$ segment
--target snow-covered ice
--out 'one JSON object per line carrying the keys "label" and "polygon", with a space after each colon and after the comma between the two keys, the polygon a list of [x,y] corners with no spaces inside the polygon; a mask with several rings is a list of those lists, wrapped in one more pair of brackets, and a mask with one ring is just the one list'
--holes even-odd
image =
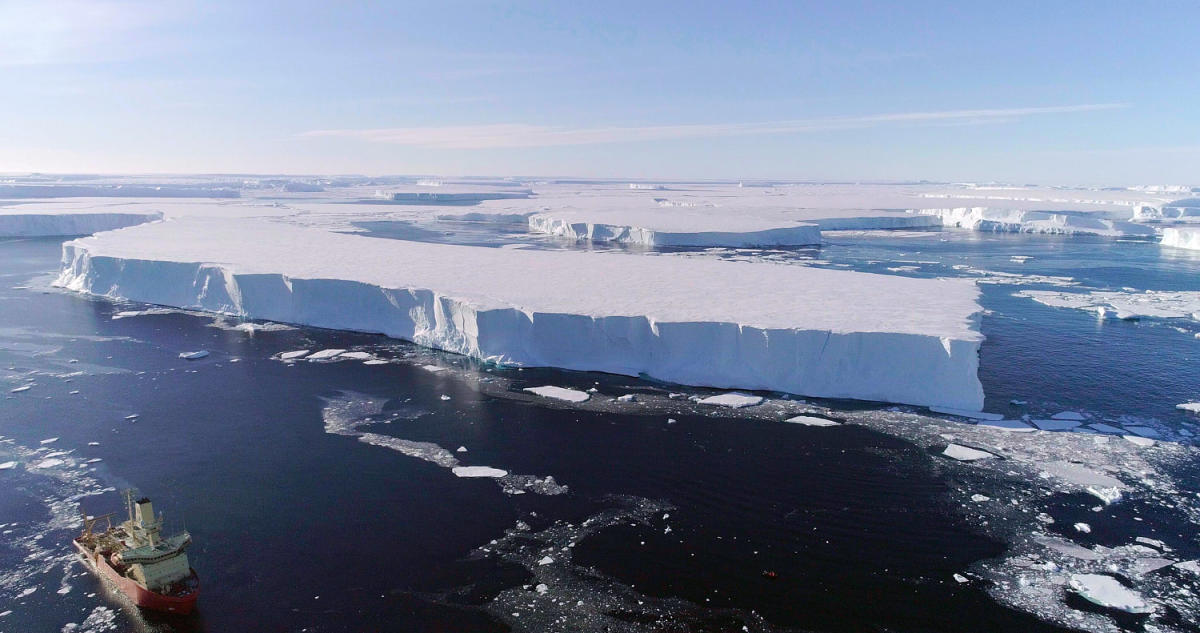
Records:
{"label": "snow-covered ice", "polygon": [[453,474],[458,477],[471,478],[498,478],[506,476],[509,473],[505,470],[482,466],[460,466],[452,468]]}
{"label": "snow-covered ice", "polygon": [[818,417],[805,415],[799,415],[787,419],[786,422],[818,427],[838,426],[842,423],[836,421]]}
{"label": "snow-covered ice", "polygon": [[332,348],[330,349],[326,349],[311,353],[307,356],[306,360],[325,360],[334,358],[347,351],[343,349],[336,349]]}
{"label": "snow-covered ice", "polygon": [[205,350],[199,350],[197,351],[187,352],[183,352],[178,355],[179,359],[192,360],[196,360],[204,358],[209,356],[209,352]]}
{"label": "snow-covered ice", "polygon": [[1189,402],[1176,405],[1176,408],[1194,413],[1200,414],[1200,402]]}
{"label": "snow-covered ice", "polygon": [[974,461],[984,459],[996,458],[997,456],[991,453],[957,444],[951,443],[944,450],[942,454],[947,457],[960,461]]}
{"label": "snow-covered ice", "polygon": [[1096,291],[1088,293],[1026,290],[1015,292],[1014,296],[1027,297],[1050,307],[1070,308],[1096,312],[1102,316],[1114,316],[1119,319],[1151,318],[1200,320],[1200,291],[1162,291],[1148,290],[1144,292],[1128,291]]}
{"label": "snow-covered ice", "polygon": [[698,400],[699,404],[732,408],[741,408],[759,405],[764,399],[759,396],[737,392],[730,392],[728,393],[711,396]]}
{"label": "snow-covered ice", "polygon": [[1155,610],[1152,605],[1148,604],[1143,597],[1122,585],[1115,577],[1104,574],[1073,574],[1070,578],[1070,587],[1082,597],[1091,602],[1101,606],[1131,613],[1151,613]]}
{"label": "snow-covered ice", "polygon": [[264,320],[382,333],[453,352],[502,363],[645,375],[664,381],[717,387],[754,389],[979,410],[983,394],[978,378],[978,290],[970,280],[912,278],[756,262],[739,262],[572,251],[509,250],[371,238],[263,219],[179,217],[68,242],[64,246],[64,270],[57,283],[70,289],[164,305],[182,306]]}
{"label": "snow-covered ice", "polygon": [[982,412],[956,408],[936,406],[930,406],[930,410],[934,412],[985,421],[996,421],[1003,420],[1004,416],[1001,414]]}
{"label": "snow-covered ice", "polygon": [[916,213],[932,215],[940,218],[945,226],[992,232],[1040,233],[1075,235],[1092,235],[1112,237],[1135,237],[1154,238],[1157,234],[1154,228],[1129,221],[1103,218],[1101,213],[1036,211],[998,207],[957,207],[953,208],[934,208],[916,209]]}
{"label": "snow-covered ice", "polygon": [[1163,229],[1161,244],[1165,246],[1191,250],[1200,250],[1200,227],[1172,227]]}
{"label": "snow-covered ice", "polygon": [[279,354],[279,358],[283,360],[290,360],[302,358],[310,353],[310,350],[305,349],[303,350],[297,350],[285,352]]}
{"label": "snow-covered ice", "polygon": [[523,391],[544,397],[559,400],[576,403],[586,402],[590,397],[590,394],[581,391],[555,386],[541,386],[537,387],[524,388]]}

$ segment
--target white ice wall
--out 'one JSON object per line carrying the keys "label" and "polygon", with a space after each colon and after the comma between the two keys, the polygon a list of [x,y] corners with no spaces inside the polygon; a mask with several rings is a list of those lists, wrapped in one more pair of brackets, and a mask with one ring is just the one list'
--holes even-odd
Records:
{"label": "white ice wall", "polygon": [[676,231],[660,230],[627,225],[572,221],[545,214],[536,214],[529,217],[529,226],[532,231],[576,240],[657,246],[736,247],[813,245],[821,243],[820,228],[813,224],[805,224],[760,230],[738,231]]}
{"label": "white ice wall", "polygon": [[158,212],[130,213],[74,213],[67,212],[58,214],[46,213],[0,213],[0,237],[39,237],[84,235],[136,225],[162,219],[162,214]]}
{"label": "white ice wall", "polygon": [[1126,221],[1102,218],[1100,214],[1068,213],[985,207],[961,207],[957,208],[917,209],[912,212],[941,217],[943,225],[981,231],[1081,235],[1154,237],[1156,233],[1154,228]]}
{"label": "white ice wall", "polygon": [[1179,227],[1175,228],[1163,228],[1162,245],[1191,250],[1200,250],[1200,227]]}

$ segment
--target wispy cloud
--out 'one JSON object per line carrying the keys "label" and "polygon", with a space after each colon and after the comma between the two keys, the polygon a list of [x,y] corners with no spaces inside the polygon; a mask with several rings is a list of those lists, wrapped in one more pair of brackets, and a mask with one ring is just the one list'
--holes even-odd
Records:
{"label": "wispy cloud", "polygon": [[153,28],[177,17],[186,5],[141,0],[4,0],[0,2],[0,66],[37,66],[51,64],[91,63],[131,58],[147,53],[147,40],[154,39]]}
{"label": "wispy cloud", "polygon": [[302,133],[301,138],[331,137],[427,148],[460,149],[515,148],[637,142],[756,135],[793,134],[812,132],[869,128],[889,125],[947,123],[970,125],[1012,121],[1033,116],[1080,113],[1126,108],[1128,104],[1110,103],[1039,107],[895,113],[863,116],[821,118],[755,123],[700,124],[657,126],[572,128],[526,124],[496,124],[453,126],[315,130]]}

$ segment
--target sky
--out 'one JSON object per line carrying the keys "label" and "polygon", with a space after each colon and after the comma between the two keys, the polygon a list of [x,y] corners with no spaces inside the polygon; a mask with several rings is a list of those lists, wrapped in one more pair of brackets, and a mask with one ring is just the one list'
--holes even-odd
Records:
{"label": "sky", "polygon": [[0,172],[390,174],[746,179],[995,181],[1048,184],[1200,184],[1200,50],[1196,38],[1200,2],[617,2],[169,2],[18,2],[0,0]]}

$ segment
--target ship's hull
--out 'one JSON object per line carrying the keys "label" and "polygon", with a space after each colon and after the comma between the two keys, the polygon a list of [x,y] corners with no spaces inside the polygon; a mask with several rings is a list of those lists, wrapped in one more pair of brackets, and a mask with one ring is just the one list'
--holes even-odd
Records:
{"label": "ship's hull", "polygon": [[122,591],[137,607],[146,609],[183,615],[190,613],[194,609],[199,593],[199,583],[194,570],[191,570],[191,579],[195,588],[185,596],[173,596],[157,593],[118,573],[104,557],[91,551],[77,541],[72,542],[81,554],[90,569]]}

